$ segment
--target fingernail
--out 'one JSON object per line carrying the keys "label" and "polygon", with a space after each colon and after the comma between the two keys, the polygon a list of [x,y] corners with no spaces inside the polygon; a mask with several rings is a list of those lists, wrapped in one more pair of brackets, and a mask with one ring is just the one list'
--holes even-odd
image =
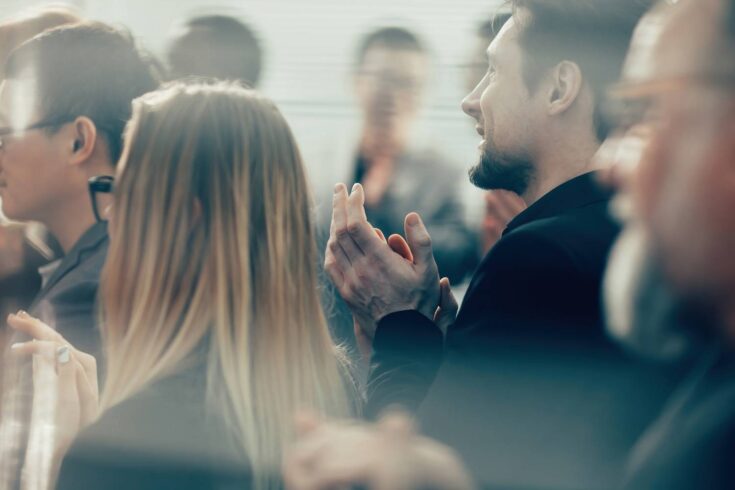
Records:
{"label": "fingernail", "polygon": [[28,315],[28,313],[27,312],[23,310],[19,310],[17,314],[19,316],[27,317]]}
{"label": "fingernail", "polygon": [[341,183],[337,183],[334,188],[334,192],[335,194],[339,193],[340,189],[342,184]]}
{"label": "fingernail", "polygon": [[413,213],[408,216],[407,221],[410,226],[417,226],[419,223],[419,219],[417,213]]}
{"label": "fingernail", "polygon": [[11,350],[16,350],[22,346],[22,343],[14,343],[10,346]]}
{"label": "fingernail", "polygon": [[352,192],[356,191],[359,186],[359,184],[358,183],[354,183],[352,187]]}

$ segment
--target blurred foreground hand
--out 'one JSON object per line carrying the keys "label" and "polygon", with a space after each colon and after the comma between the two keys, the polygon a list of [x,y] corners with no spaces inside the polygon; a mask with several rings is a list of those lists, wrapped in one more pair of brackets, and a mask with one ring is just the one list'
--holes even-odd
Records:
{"label": "blurred foreground hand", "polygon": [[96,359],[92,356],[77,350],[52,328],[21,310],[17,315],[8,315],[8,326],[31,337],[31,341],[13,344],[11,348],[15,356],[32,358],[33,370],[33,400],[28,444],[23,469],[22,488],[42,490],[54,488],[54,484],[62,459],[78,433],[97,418],[98,410],[98,384]]}
{"label": "blurred foreground hand", "polygon": [[416,490],[429,488],[439,490],[467,490],[475,488],[469,475],[456,454],[449,447],[417,434],[412,419],[398,412],[384,415],[376,424],[367,424],[355,421],[321,423],[311,416],[302,416],[297,423],[300,437],[285,454],[283,468],[284,480],[289,490],[316,490],[349,487],[355,485],[372,490]]}

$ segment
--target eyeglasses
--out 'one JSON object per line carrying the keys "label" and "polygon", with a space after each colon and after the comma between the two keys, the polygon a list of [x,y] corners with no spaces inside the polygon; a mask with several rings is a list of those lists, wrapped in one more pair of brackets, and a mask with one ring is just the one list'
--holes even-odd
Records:
{"label": "eyeglasses", "polygon": [[64,117],[56,117],[43,120],[31,125],[22,128],[6,127],[0,128],[0,151],[5,147],[5,140],[7,136],[24,133],[36,130],[54,127],[73,121],[75,119],[64,115]]}
{"label": "eyeglasses", "polygon": [[657,115],[655,102],[658,97],[668,94],[691,94],[703,89],[724,91],[724,93],[735,93],[735,76],[727,73],[721,74],[706,74],[676,77],[666,79],[637,82],[622,83],[614,86],[609,90],[607,99],[602,103],[602,115],[608,127],[624,130],[642,122],[655,120]]}
{"label": "eyeglasses", "polygon": [[108,175],[94,176],[88,180],[88,186],[93,212],[97,222],[105,222],[109,219],[106,215],[106,210],[98,200],[101,194],[112,194],[114,190],[114,177]]}

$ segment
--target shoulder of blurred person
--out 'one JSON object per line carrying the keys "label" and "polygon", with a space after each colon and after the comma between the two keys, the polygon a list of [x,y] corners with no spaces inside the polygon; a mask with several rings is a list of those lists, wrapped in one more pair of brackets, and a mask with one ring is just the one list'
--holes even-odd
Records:
{"label": "shoulder of blurred person", "polygon": [[681,490],[698,488],[717,489],[730,489],[735,487],[735,467],[732,463],[735,454],[735,355],[715,350],[705,355],[674,394],[655,423],[651,425],[632,451],[624,480],[624,489],[629,490]]}

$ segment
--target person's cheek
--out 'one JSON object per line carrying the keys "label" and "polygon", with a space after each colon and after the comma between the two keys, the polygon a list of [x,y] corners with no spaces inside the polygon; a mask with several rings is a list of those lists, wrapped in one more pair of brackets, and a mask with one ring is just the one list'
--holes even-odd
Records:
{"label": "person's cheek", "polygon": [[661,197],[661,190],[664,185],[666,177],[666,141],[662,135],[652,133],[643,143],[639,149],[639,157],[637,163],[628,168],[631,193],[635,211],[644,222],[650,222],[655,213]]}

